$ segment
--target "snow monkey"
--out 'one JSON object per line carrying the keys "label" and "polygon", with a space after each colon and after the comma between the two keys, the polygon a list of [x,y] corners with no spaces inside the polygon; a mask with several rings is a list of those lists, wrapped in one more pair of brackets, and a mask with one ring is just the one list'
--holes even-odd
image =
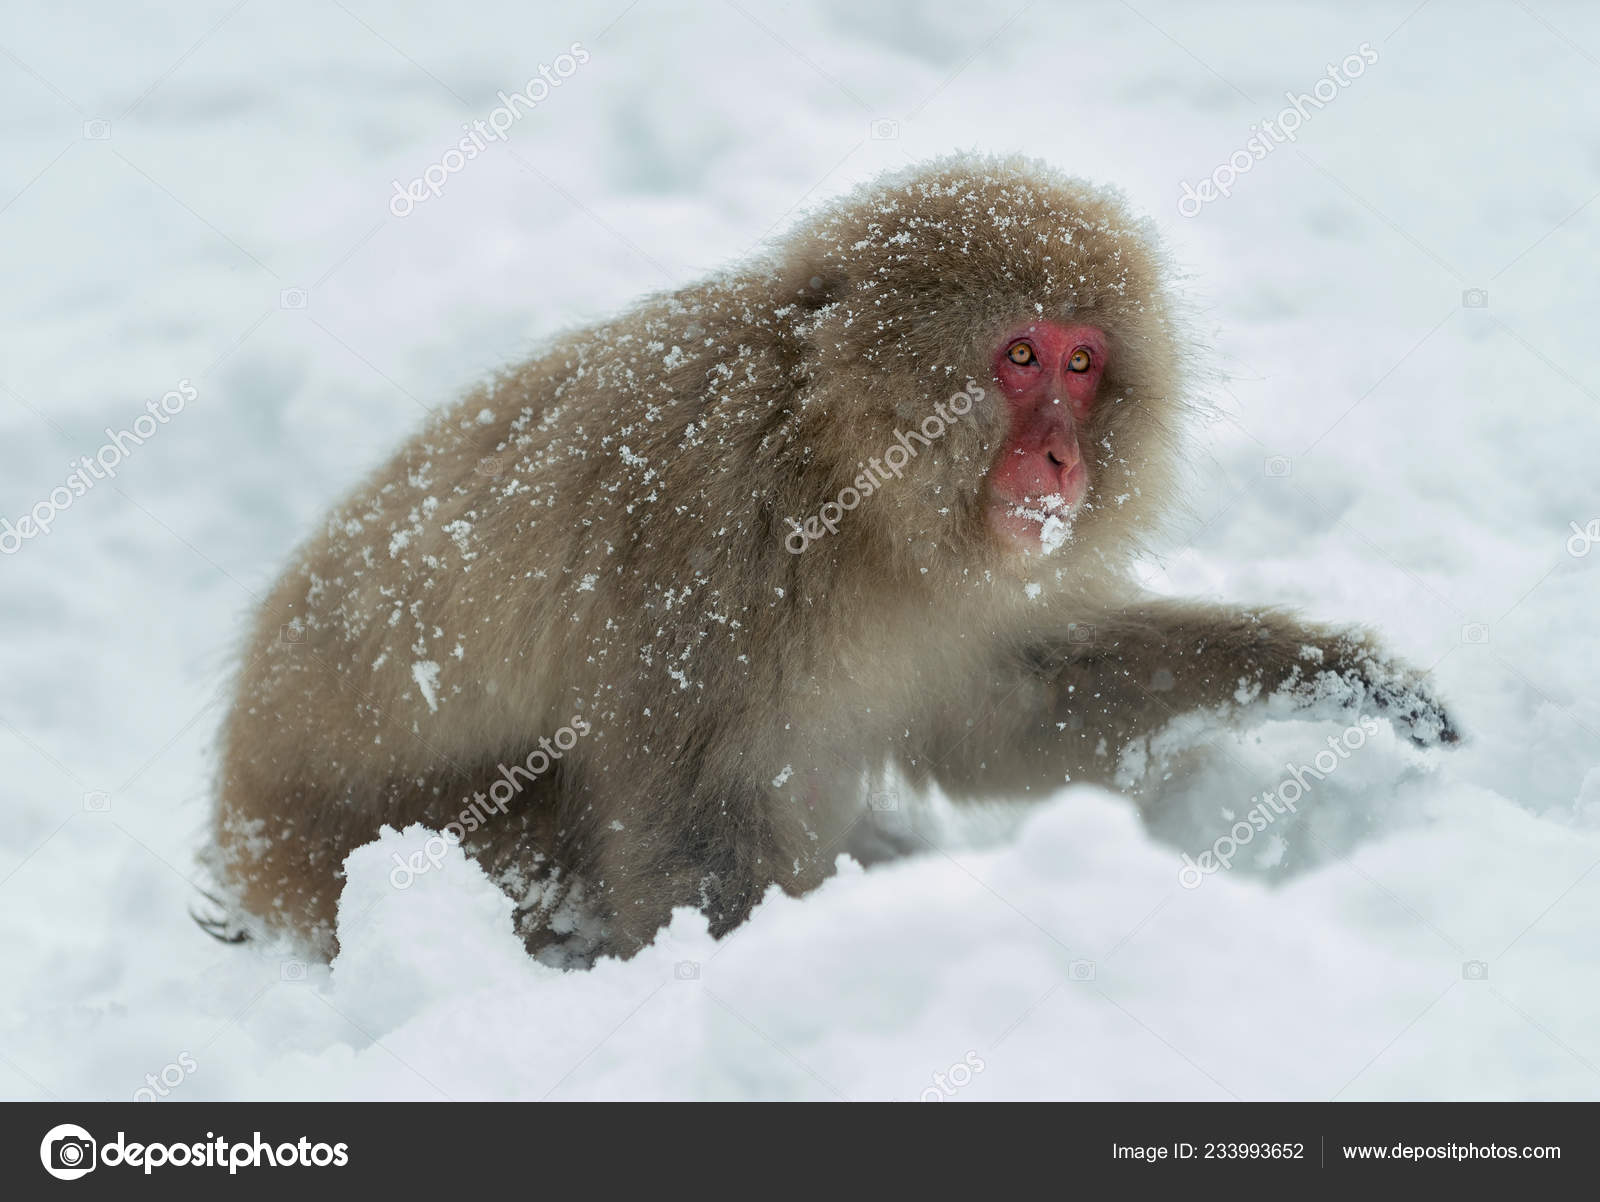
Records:
{"label": "snow monkey", "polygon": [[[213,858],[232,905],[330,955],[346,853],[417,822],[462,846],[512,898],[529,951],[558,963],[632,954],[681,906],[697,907],[718,936],[739,924],[771,885],[800,895],[829,874],[883,773],[960,798],[1037,796],[1072,780],[1115,781],[1122,753],[1188,711],[1239,721],[1270,706],[1378,715],[1421,744],[1455,742],[1455,726],[1419,674],[1387,658],[1363,632],[1314,627],[1284,613],[1141,595],[1129,579],[1135,555],[1169,504],[1190,375],[1160,252],[1117,195],[1024,160],[953,157],[880,179],[814,213],[759,258],[571,333],[448,406],[340,506],[300,551],[262,608],[224,728]],[[419,848],[395,858],[397,886],[440,861]]]}

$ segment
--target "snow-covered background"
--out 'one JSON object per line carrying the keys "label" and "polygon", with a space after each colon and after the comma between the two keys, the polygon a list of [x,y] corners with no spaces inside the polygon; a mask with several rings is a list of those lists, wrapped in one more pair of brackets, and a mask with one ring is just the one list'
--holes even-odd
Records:
{"label": "snow-covered background", "polygon": [[[1575,534],[1599,518],[1600,9],[1575,3],[1393,4],[809,4],[251,2],[69,5],[6,0],[0,27],[0,516],[16,521],[156,398],[188,381],[195,399],[0,566],[0,1097],[18,1098],[476,1098],[1600,1098],[1600,551]],[[1451,755],[1410,751],[1382,729],[1224,871],[1185,889],[1178,872],[1340,727],[1271,723],[1183,759],[1152,825],[1114,794],[1078,787],[1025,810],[921,814],[928,853],[864,872],[852,865],[807,900],[774,899],[719,945],[688,912],[636,959],[569,975],[526,960],[497,891],[458,857],[401,893],[387,883],[397,835],[352,857],[343,955],[331,971],[262,946],[224,947],[188,919],[229,656],[255,601],[323,510],[438,404],[550,333],[734,260],[810,204],[883,170],[959,148],[1024,151],[1124,189],[1162,225],[1226,376],[1218,420],[1200,430],[1188,511],[1150,577],[1160,589],[1303,605],[1319,617],[1365,620],[1436,677],[1474,740]],[[405,218],[391,215],[391,196],[575,41],[591,60]],[[1365,42],[1379,59],[1192,220],[1178,215],[1179,195]]]}

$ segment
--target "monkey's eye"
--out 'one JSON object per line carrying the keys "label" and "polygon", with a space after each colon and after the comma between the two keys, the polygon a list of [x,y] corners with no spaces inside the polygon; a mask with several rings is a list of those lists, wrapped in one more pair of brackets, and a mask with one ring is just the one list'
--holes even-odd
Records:
{"label": "monkey's eye", "polygon": [[1080,347],[1075,350],[1070,357],[1067,365],[1069,371],[1080,373],[1089,370],[1091,363],[1091,352],[1086,348]]}
{"label": "monkey's eye", "polygon": [[1036,362],[1036,356],[1031,344],[1024,342],[1019,342],[1010,349],[1008,356],[1011,362],[1020,366],[1027,366]]}

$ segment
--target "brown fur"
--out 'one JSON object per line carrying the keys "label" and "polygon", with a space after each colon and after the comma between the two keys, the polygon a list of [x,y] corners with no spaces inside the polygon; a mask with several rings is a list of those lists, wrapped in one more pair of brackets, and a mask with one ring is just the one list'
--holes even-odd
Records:
{"label": "brown fur", "polygon": [[[1107,779],[1118,748],[1185,707],[1230,705],[1242,678],[1269,689],[1304,676],[1303,645],[1326,649],[1324,668],[1361,682],[1365,701],[1443,736],[1449,725],[1356,639],[1298,627],[1291,619],[1140,600],[1126,582],[1125,565],[1168,500],[1183,407],[1183,362],[1157,251],[1114,196],[1025,161],[953,159],[873,183],[810,219],[766,257],[567,336],[445,411],[345,502],[297,557],[263,609],[226,727],[216,834],[220,869],[244,909],[329,951],[344,855],[388,825],[444,824],[558,728],[581,716],[592,732],[465,843],[519,899],[531,949],[558,939],[550,912],[581,895],[606,921],[595,950],[626,954],[648,940],[675,904],[702,907],[719,933],[739,923],[771,883],[801,893],[821,880],[861,807],[862,782],[890,763],[965,796],[1022,791],[1082,776]],[[1083,445],[1093,464],[1091,503],[1054,557],[1020,562],[988,533],[986,480],[1009,420],[987,365],[999,331],[1036,315],[1097,325],[1112,337],[1107,378]],[[802,555],[786,550],[787,518],[804,520],[969,379],[988,391],[970,413]],[[417,661],[438,664],[435,712],[412,672]],[[1178,683],[1149,685],[1166,664]]]}

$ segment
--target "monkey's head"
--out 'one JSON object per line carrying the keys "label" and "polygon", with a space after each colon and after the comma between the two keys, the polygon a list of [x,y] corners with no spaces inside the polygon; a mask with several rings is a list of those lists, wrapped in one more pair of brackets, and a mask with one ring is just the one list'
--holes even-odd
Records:
{"label": "monkey's head", "polygon": [[1130,549],[1167,498],[1181,405],[1179,350],[1164,284],[1165,266],[1148,224],[1131,219],[1118,196],[1026,160],[956,157],[873,182],[802,225],[784,248],[784,284],[796,298],[803,378],[801,423],[820,462],[831,469],[830,487],[848,488],[879,459],[868,480],[889,474],[885,453],[898,444],[900,468],[848,520],[885,555],[926,563],[928,543],[947,561],[951,549],[1037,577],[1038,557],[1051,555],[1066,580],[1073,559],[1092,550],[1098,560]]}

